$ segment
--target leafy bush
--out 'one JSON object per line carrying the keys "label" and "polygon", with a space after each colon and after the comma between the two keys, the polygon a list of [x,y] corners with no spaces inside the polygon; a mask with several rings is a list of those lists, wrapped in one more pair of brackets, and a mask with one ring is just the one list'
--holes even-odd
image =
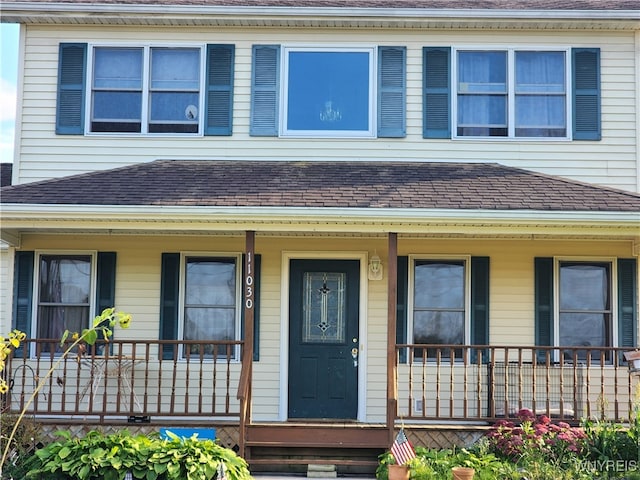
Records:
{"label": "leafy bush", "polygon": [[[510,462],[499,460],[495,455],[486,452],[478,453],[465,449],[449,449],[439,450],[416,447],[416,457],[408,462],[411,480],[440,480],[452,478],[451,468],[458,466],[474,468],[475,472],[474,480],[487,480],[519,478],[514,476],[516,472],[513,466]],[[388,452],[379,457],[379,463],[376,473],[377,480],[388,480],[388,464],[396,464],[392,455]]]}
{"label": "leafy bush", "polygon": [[608,421],[601,421],[587,420],[583,421],[583,426],[587,440],[586,443],[587,448],[585,454],[586,458],[593,462],[624,462],[628,463],[633,462],[637,463],[640,459],[640,429],[639,420],[635,419],[628,428],[620,424]]}
{"label": "leafy bush", "polygon": [[63,440],[54,442],[39,450],[26,462],[29,470],[26,478],[49,480],[123,480],[129,471],[135,479],[156,480],[209,480],[214,478],[220,465],[223,465],[229,480],[252,480],[245,461],[231,450],[220,446],[211,440],[198,440],[196,436],[185,440],[169,433],[171,439],[163,440],[156,436],[141,435],[132,436],[128,431],[124,430],[107,436],[97,431],[92,431],[83,438],[75,439],[67,432],[59,432]]}

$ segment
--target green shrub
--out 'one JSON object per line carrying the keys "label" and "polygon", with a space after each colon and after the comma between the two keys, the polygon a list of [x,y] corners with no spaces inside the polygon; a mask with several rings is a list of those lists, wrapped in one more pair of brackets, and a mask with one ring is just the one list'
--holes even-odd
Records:
{"label": "green shrub", "polygon": [[163,440],[156,435],[151,436],[143,435],[132,436],[128,431],[124,430],[113,434],[107,435],[97,431],[92,431],[84,437],[75,439],[67,432],[59,432],[63,440],[54,442],[39,450],[26,462],[30,470],[26,478],[49,480],[123,480],[129,471],[135,479],[156,480],[209,480],[215,477],[221,463],[224,467],[229,480],[252,480],[245,461],[231,450],[220,446],[211,440],[199,440],[195,437],[183,439],[169,433],[171,439]]}

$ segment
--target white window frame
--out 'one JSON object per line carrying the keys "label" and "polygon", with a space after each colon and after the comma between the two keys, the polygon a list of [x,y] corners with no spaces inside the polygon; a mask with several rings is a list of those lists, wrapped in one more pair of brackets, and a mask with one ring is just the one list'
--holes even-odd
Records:
{"label": "white window frame", "polygon": [[[469,345],[471,334],[471,255],[424,255],[417,254],[413,255],[409,255],[409,270],[407,317],[407,343],[414,344],[414,336],[413,325],[414,321],[415,285],[415,274],[416,262],[422,261],[433,262],[441,261],[448,262],[462,262],[464,269],[464,310],[464,341],[463,346]],[[435,362],[435,359],[427,359],[428,362]]]}
{"label": "white window frame", "polygon": [[[33,338],[38,338],[38,312],[40,304],[40,265],[42,256],[54,256],[58,257],[81,256],[89,256],[91,259],[90,284],[89,301],[89,314],[85,328],[90,328],[93,318],[97,315],[96,310],[97,267],[97,251],[75,250],[36,250],[34,255],[35,259],[33,285],[32,291],[33,295],[31,318],[31,330]],[[33,344],[30,353],[30,358],[36,358],[37,354],[36,349],[37,345]]]}
{"label": "white window frame", "polygon": [[[612,344],[607,346],[596,346],[593,348],[606,347],[617,347],[619,344],[617,322],[618,315],[617,308],[618,289],[617,280],[617,257],[595,257],[573,256],[563,256],[559,257],[554,257],[553,285],[554,301],[553,347],[559,347],[560,318],[560,267],[561,263],[568,262],[589,264],[602,263],[609,264],[610,268],[609,272],[611,291],[609,292],[611,305],[611,340]],[[560,352],[556,349],[554,352],[554,362],[560,362]]]}
{"label": "white window frame", "polygon": [[[208,258],[215,259],[217,258],[234,259],[236,268],[236,290],[235,294],[236,302],[235,312],[236,318],[234,336],[234,340],[237,341],[241,340],[242,328],[242,309],[244,305],[242,294],[242,275],[243,265],[241,253],[220,252],[216,253],[208,252],[182,252],[180,256],[179,295],[178,327],[177,332],[178,341],[184,340],[184,316],[186,292],[186,269],[187,259],[192,258]],[[233,354],[230,360],[235,363],[240,362],[240,349],[237,345],[233,350]],[[186,361],[184,349],[184,345],[180,343],[178,351],[178,357],[179,361]],[[214,362],[219,359],[205,357],[204,361]]]}
{"label": "white window frame", "polygon": [[[85,103],[85,124],[84,129],[86,136],[112,136],[125,137],[129,136],[138,137],[142,136],[165,137],[200,137],[204,135],[204,117],[206,66],[206,45],[202,43],[168,44],[162,43],[120,43],[106,42],[104,43],[89,43],[87,51],[87,63]],[[150,90],[151,48],[194,49],[199,49],[200,53],[199,78],[199,101],[198,108],[199,114],[198,133],[167,132],[159,133],[149,133],[150,108],[149,104]],[[94,53],[96,48],[134,48],[143,49],[142,99],[141,104],[141,132],[95,132],[91,129],[93,110]]]}
{"label": "white window frame", "polygon": [[[285,138],[376,138],[377,126],[377,69],[377,46],[360,46],[344,47],[313,45],[282,45],[280,74],[280,101],[279,136]],[[364,131],[351,130],[347,131],[333,130],[318,131],[314,130],[289,130],[287,114],[288,110],[288,79],[289,57],[290,52],[334,52],[338,53],[361,52],[368,53],[370,61],[369,66],[369,93],[368,130]]]}
{"label": "white window frame", "polygon": [[[451,89],[452,109],[451,113],[452,123],[452,139],[463,140],[512,141],[545,142],[572,141],[572,125],[573,121],[571,81],[572,75],[571,46],[533,46],[477,45],[468,45],[452,47],[451,74]],[[558,52],[564,53],[565,59],[565,78],[564,85],[565,89],[566,133],[565,137],[539,137],[515,136],[515,53],[525,51]],[[463,136],[458,134],[458,55],[459,51],[475,51],[479,52],[492,51],[507,52],[507,136]]]}

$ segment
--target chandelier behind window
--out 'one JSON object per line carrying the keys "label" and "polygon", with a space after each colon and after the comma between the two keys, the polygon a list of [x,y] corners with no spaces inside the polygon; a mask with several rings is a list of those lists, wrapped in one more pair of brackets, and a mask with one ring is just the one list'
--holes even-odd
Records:
{"label": "chandelier behind window", "polygon": [[321,110],[319,115],[322,122],[330,123],[340,121],[342,118],[342,113],[339,108],[333,106],[333,102],[330,100],[325,102],[324,109]]}

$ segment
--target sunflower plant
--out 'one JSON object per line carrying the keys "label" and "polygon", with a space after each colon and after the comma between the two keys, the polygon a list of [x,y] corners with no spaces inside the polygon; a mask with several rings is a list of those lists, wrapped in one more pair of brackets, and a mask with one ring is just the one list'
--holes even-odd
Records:
{"label": "sunflower plant", "polygon": [[[90,327],[78,332],[65,331],[60,342],[61,347],[65,348],[61,355],[44,376],[40,378],[36,387],[18,416],[9,436],[1,440],[6,441],[0,461],[0,478],[4,466],[10,454],[12,443],[20,423],[37,395],[63,360],[77,347],[82,347],[86,344],[94,345],[98,338],[108,342],[116,326],[126,329],[131,325],[131,315],[123,312],[117,311],[112,307],[103,310],[101,314],[95,317]],[[19,348],[20,344],[26,339],[26,333],[14,329],[6,338],[0,335],[0,373],[4,370],[6,360],[13,350]],[[0,394],[6,394],[10,388],[4,377],[0,377]],[[84,352],[85,348],[79,348],[79,352]]]}

